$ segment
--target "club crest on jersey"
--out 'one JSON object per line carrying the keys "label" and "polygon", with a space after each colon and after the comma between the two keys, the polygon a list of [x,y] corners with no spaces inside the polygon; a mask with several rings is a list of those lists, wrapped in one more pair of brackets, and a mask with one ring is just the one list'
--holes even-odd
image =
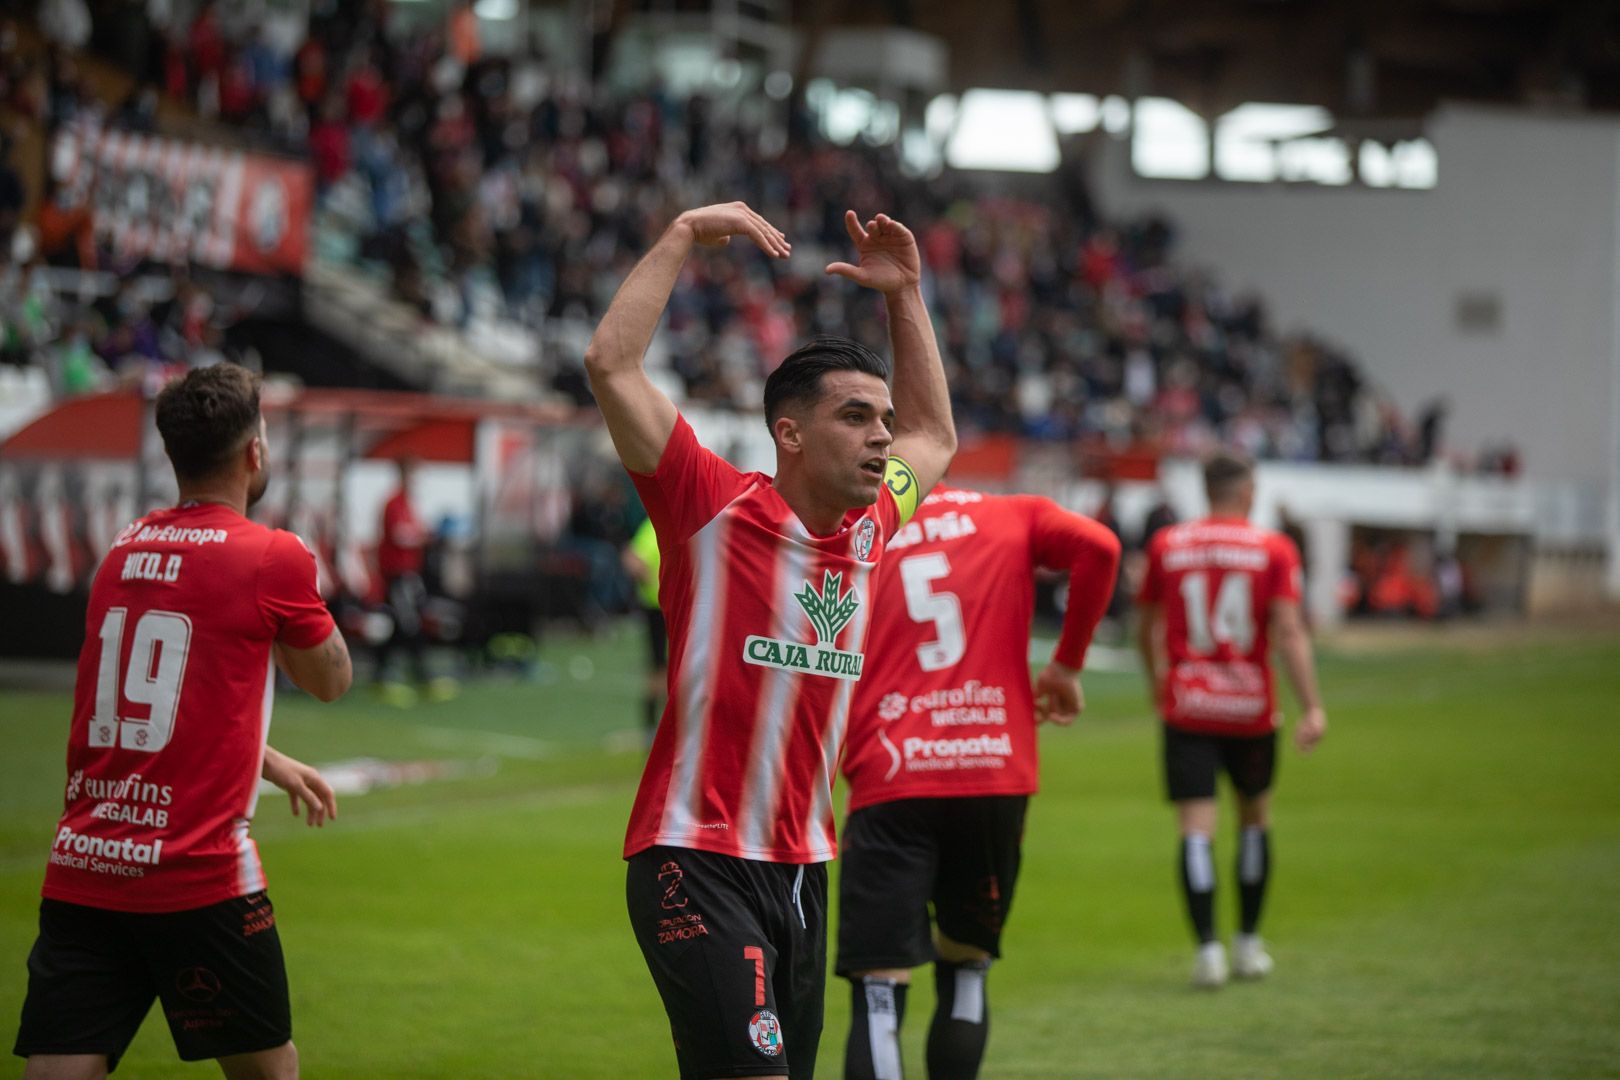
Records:
{"label": "club crest on jersey", "polygon": [[868,561],[874,546],[876,530],[876,523],[870,518],[864,518],[857,527],[854,542],[854,553],[857,560]]}
{"label": "club crest on jersey", "polygon": [[818,592],[808,580],[795,597],[815,631],[817,641],[815,645],[751,634],[745,641],[744,661],[755,665],[848,680],[859,679],[864,656],[858,652],[841,650],[836,647],[836,638],[859,610],[861,599],[853,585],[847,591],[843,589],[843,573],[824,572],[822,587]]}
{"label": "club crest on jersey", "polygon": [[749,1039],[754,1048],[763,1055],[773,1058],[780,1056],[783,1050],[783,1041],[780,1023],[775,1014],[767,1009],[759,1009],[750,1019],[748,1026]]}

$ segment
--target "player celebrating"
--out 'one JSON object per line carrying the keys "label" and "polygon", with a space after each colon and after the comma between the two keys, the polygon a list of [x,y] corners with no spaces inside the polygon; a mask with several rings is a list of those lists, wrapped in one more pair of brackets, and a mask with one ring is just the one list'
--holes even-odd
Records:
{"label": "player celebrating", "polygon": [[778,259],[790,252],[785,236],[741,202],[682,213],[622,285],[586,351],[587,370],[613,441],[654,523],[662,556],[661,597],[670,632],[670,693],[632,811],[625,847],[629,918],[668,1013],[682,1077],[812,1077],[823,1014],[827,861],[835,856],[831,785],[872,610],[869,579],[885,545],[948,465],[956,443],[941,361],[919,287],[920,259],[911,232],[883,214],[862,225],[852,211],[845,218],[860,264],[834,263],[826,269],[884,294],[894,366],[892,405],[886,362],[852,340],[817,338],[787,357],[766,381],[763,406],[777,450],[777,475],[743,474],[698,444],[690,426],[644,373],[641,360],[692,246],[721,245],[740,235]]}
{"label": "player celebrating", "polygon": [[[836,970],[852,982],[852,1018],[844,1075],[851,1080],[901,1080],[899,1039],[912,967],[933,961],[938,999],[927,1041],[927,1074],[934,1078],[975,1078],[987,1043],[986,975],[1012,902],[1028,796],[1037,790],[1037,722],[1071,723],[1084,706],[1078,675],[1094,629],[1108,606],[1120,557],[1120,541],[1104,526],[1034,496],[997,496],[940,486],[890,543],[875,600],[870,659],[856,692],[844,769],[850,785],[850,814],[845,825]],[[1069,570],[1069,597],[1062,633],[1051,661],[1031,685],[1028,660],[1034,572],[1037,567]],[[930,937],[929,904],[938,929]]]}
{"label": "player celebrating", "polygon": [[255,844],[248,834],[260,772],[307,805],[311,825],[336,812],[330,788],[312,770],[266,747],[274,682],[273,658],[296,684],[327,702],[347,691],[352,675],[347,648],[317,592],[314,557],[293,534],[260,526],[244,516],[268,483],[266,439],[255,376],[224,363],[185,374],[159,394],[155,417],[179,485],[180,503],[132,522],[118,536],[92,582],[68,748],[66,805],[52,844],[16,1053],[28,1058],[28,1080],[101,1078],[114,1068],[157,997],[183,1060],[218,1059],[227,1077],[292,1078],[298,1071],[282,952]]}
{"label": "player celebrating", "polygon": [[1327,720],[1318,696],[1310,639],[1301,613],[1300,559],[1295,545],[1283,535],[1249,524],[1255,489],[1252,465],[1235,455],[1220,452],[1206,463],[1203,476],[1211,513],[1207,518],[1158,531],[1148,547],[1148,564],[1139,595],[1139,644],[1163,727],[1164,762],[1169,798],[1176,804],[1181,837],[1179,863],[1186,904],[1199,945],[1193,976],[1195,986],[1220,987],[1228,977],[1226,952],[1215,934],[1213,912],[1215,877],[1212,846],[1217,821],[1216,774],[1224,768],[1236,791],[1242,833],[1236,866],[1240,895],[1240,932],[1234,937],[1231,968],[1239,977],[1261,978],[1274,966],[1257,931],[1270,871],[1269,796],[1275,769],[1278,719],[1267,652],[1275,641],[1303,712],[1294,732],[1298,749],[1308,753],[1324,735]]}

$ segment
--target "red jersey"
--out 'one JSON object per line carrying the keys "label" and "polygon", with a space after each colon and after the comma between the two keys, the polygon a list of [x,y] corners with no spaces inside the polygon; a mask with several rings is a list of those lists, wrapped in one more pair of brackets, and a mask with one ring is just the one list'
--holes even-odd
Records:
{"label": "red jersey", "polygon": [[424,562],[424,550],[427,534],[410,503],[407,492],[402,488],[388,500],[384,507],[381,536],[378,548],[378,569],[384,578],[394,578],[407,573],[420,573]]}
{"label": "red jersey", "polygon": [[335,626],[316,589],[315,559],[294,534],[261,526],[218,503],[189,503],[140,518],[121,531],[92,581],[68,747],[65,807],[54,838],[43,890],[47,898],[120,911],[163,912],[200,907],[262,890],[265,882],[250,827],[273,700],[272,642],[306,649],[324,642]]}
{"label": "red jersey", "polygon": [[902,503],[914,503],[915,479],[899,459],[891,458],[890,479],[873,506],[848,512],[837,532],[820,538],[808,532],[763,473],[743,473],[700,445],[685,418],[679,418],[654,474],[631,474],[655,528],[661,550],[660,597],[670,632],[670,694],[637,794],[627,833],[625,858],[655,844],[692,848],[757,860],[800,864],[830,860],[836,855],[831,788],[854,687],[868,658],[862,651],[872,613],[870,574],[902,519]]}
{"label": "red jersey", "polygon": [[1037,789],[1038,763],[1029,645],[1034,600],[1033,573],[1039,567],[1070,570],[1069,601],[1054,660],[1080,669],[1094,629],[1110,599],[1118,566],[1119,542],[1106,527],[1033,495],[998,496],[940,486],[927,497],[917,515],[891,540],[877,584],[868,664],[855,693],[844,770],[850,785],[849,809],[905,798],[1033,794]]}
{"label": "red jersey", "polygon": [[1169,725],[1192,732],[1240,736],[1263,735],[1278,726],[1269,659],[1269,615],[1275,600],[1300,600],[1300,556],[1294,543],[1282,534],[1255,526],[1243,519],[1213,517],[1159,530],[1149,543],[1147,568],[1138,602],[1163,606],[1168,665],[1167,677],[1157,691],[1159,713]]}

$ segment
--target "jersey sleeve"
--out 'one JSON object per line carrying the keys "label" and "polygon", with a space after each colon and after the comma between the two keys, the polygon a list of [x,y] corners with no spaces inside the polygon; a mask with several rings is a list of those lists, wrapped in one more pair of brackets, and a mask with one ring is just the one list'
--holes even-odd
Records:
{"label": "jersey sleeve", "polygon": [[1296,544],[1287,536],[1279,533],[1272,536],[1268,586],[1269,601],[1288,600],[1297,602],[1302,599],[1303,587],[1302,559]]}
{"label": "jersey sleeve", "polygon": [[678,414],[675,426],[654,471],[649,474],[628,472],[653,524],[661,549],[683,543],[698,532],[748,485],[747,477],[724,459],[701,445],[685,417]]}
{"label": "jersey sleeve", "polygon": [[1158,604],[1163,601],[1164,580],[1163,561],[1164,545],[1163,538],[1167,530],[1160,529],[1146,547],[1146,563],[1142,579],[1137,592],[1136,603],[1140,605]]}
{"label": "jersey sleeve", "polygon": [[272,534],[258,573],[258,601],[261,613],[277,640],[297,649],[311,648],[324,642],[335,628],[335,623],[318,591],[315,556],[294,533],[276,529]]}
{"label": "jersey sleeve", "polygon": [[1104,524],[1063,509],[1048,498],[1021,496],[1029,515],[1032,562],[1043,568],[1069,570],[1069,596],[1060,638],[1052,659],[1072,669],[1081,669],[1094,631],[1108,607],[1116,583],[1121,551],[1120,541]]}

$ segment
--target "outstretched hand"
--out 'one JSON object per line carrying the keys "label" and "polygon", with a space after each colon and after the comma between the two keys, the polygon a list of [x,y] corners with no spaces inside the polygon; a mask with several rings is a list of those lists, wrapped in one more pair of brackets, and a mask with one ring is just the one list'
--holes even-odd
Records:
{"label": "outstretched hand", "polygon": [[1079,680],[1080,672],[1052,660],[1036,677],[1033,688],[1037,723],[1051,722],[1061,726],[1069,726],[1085,708],[1084,695]]}
{"label": "outstretched hand", "polygon": [[264,778],[288,793],[294,817],[304,813],[308,826],[321,827],[328,818],[335,819],[337,815],[335,791],[317,769],[266,746],[263,771]]}
{"label": "outstretched hand", "polygon": [[920,282],[920,257],[915,238],[907,227],[884,214],[878,214],[863,227],[854,211],[847,210],[844,223],[859,256],[859,265],[836,261],[825,268],[827,273],[845,277],[864,287],[889,295]]}
{"label": "outstretched hand", "polygon": [[783,233],[745,203],[738,201],[689,210],[678,216],[677,223],[690,231],[693,242],[705,246],[726,246],[733,236],[745,236],[751,239],[768,255],[778,258],[787,258],[791,253],[791,245]]}

